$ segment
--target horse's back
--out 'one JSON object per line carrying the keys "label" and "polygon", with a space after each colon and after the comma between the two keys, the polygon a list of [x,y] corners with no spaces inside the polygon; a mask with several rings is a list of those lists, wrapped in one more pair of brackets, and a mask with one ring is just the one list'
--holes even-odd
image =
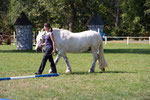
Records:
{"label": "horse's back", "polygon": [[60,29],[60,31],[56,30],[54,34],[55,34],[54,39],[55,37],[56,48],[60,50],[62,49],[66,51],[67,52],[82,52],[89,49],[89,48],[94,46],[98,46],[100,42],[100,34],[95,31],[90,31],[90,30],[78,33],[73,33],[67,30],[64,30]]}

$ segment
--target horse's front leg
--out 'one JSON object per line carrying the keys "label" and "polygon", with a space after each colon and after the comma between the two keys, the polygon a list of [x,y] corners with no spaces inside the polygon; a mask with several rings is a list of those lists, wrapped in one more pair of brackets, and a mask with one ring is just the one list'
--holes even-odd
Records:
{"label": "horse's front leg", "polygon": [[58,54],[54,61],[54,62],[56,66],[59,60],[60,60],[61,56]]}
{"label": "horse's front leg", "polygon": [[[58,54],[54,61],[55,65],[56,66],[61,57],[60,54]],[[48,72],[49,73],[51,73],[52,72],[51,67]]]}
{"label": "horse's front leg", "polygon": [[67,66],[66,74],[67,73],[72,73],[71,67],[69,61],[68,56],[67,58],[66,53],[63,57],[64,60]]}

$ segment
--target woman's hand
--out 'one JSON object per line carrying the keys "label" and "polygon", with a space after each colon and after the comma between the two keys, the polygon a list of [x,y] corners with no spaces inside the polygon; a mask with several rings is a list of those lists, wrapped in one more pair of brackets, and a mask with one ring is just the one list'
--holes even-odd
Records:
{"label": "woman's hand", "polygon": [[55,54],[56,50],[54,49],[53,48],[52,54],[56,55]]}
{"label": "woman's hand", "polygon": [[41,47],[45,46],[45,43],[41,43],[43,44],[40,44],[40,48]]}

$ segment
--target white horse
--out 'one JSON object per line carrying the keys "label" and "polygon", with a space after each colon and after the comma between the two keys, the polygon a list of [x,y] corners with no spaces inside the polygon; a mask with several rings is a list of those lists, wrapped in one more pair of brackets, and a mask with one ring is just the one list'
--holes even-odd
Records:
{"label": "white horse", "polygon": [[46,33],[46,31],[45,33],[42,29],[37,36],[36,39],[36,44],[35,49],[37,52],[42,51],[42,48],[41,43],[45,42],[44,41],[44,36]]}
{"label": "white horse", "polygon": [[[95,70],[95,64],[98,59],[99,64],[99,68],[103,71],[105,71],[105,67],[109,66],[108,65],[105,59],[103,49],[103,42],[101,36],[98,32],[89,30],[87,31],[82,32],[78,33],[73,33],[67,30],[54,28],[52,34],[53,32],[56,48],[58,52],[58,54],[55,60],[54,61],[56,66],[61,57],[63,57],[65,62],[66,62],[67,68],[66,73],[70,73],[72,72],[70,64],[67,56],[66,53],[79,53],[88,50],[90,47],[93,55],[93,62],[92,66],[89,71],[90,72],[94,72]],[[38,33],[44,35],[44,31],[42,31]],[[38,42],[42,39],[42,35],[41,38],[38,40],[36,41]],[[37,48],[39,45],[39,43],[37,43],[36,46]],[[51,69],[50,68],[49,73],[51,73]]]}

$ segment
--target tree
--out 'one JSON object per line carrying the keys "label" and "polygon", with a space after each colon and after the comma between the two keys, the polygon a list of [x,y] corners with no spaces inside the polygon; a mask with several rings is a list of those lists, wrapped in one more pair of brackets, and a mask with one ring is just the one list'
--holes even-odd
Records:
{"label": "tree", "polygon": [[9,4],[10,2],[10,0],[1,0],[0,3],[1,4],[0,7],[0,32],[8,31],[8,29],[9,25],[8,27],[9,23],[8,16],[7,16]]}
{"label": "tree", "polygon": [[[11,4],[6,6],[9,7],[9,13],[8,10],[6,14],[7,18],[6,22],[10,21],[11,27],[14,23],[21,12],[24,11],[33,25],[33,29],[36,30],[40,30],[45,22],[49,22],[50,23],[52,27],[56,27],[68,29],[75,32],[85,30],[87,29],[86,23],[96,10],[96,12],[101,16],[105,23],[105,27],[104,30],[106,33],[110,33],[110,35],[119,35],[116,33],[122,33],[122,35],[130,35],[134,36],[139,35],[144,35],[149,33],[149,23],[148,23],[150,19],[150,5],[149,0],[9,0]],[[3,2],[7,2],[7,0],[3,0]],[[1,8],[0,6],[0,12],[2,7]]]}
{"label": "tree", "polygon": [[144,35],[146,30],[145,31],[145,27],[144,22],[145,24],[145,19],[147,19],[144,13],[144,9],[145,9],[144,5],[146,1],[147,0],[124,0],[122,6],[123,13],[122,16],[122,27],[125,33],[127,33],[126,35],[134,36],[143,35]]}
{"label": "tree", "polygon": [[146,35],[148,35],[149,37],[150,33],[150,0],[146,0],[145,5],[144,3],[145,10],[144,8],[144,13],[145,19],[144,24],[145,28],[144,26]]}

